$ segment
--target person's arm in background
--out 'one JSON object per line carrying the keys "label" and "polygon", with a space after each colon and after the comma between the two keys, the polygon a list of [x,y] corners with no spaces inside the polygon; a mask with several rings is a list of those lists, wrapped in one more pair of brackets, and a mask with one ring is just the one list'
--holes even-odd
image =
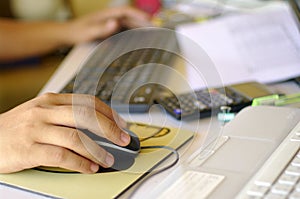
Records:
{"label": "person's arm in background", "polygon": [[96,39],[103,39],[118,31],[122,27],[133,28],[145,26],[150,24],[148,15],[142,11],[129,7],[120,7],[116,8],[112,8],[101,11],[76,19],[70,20],[66,22],[21,22],[13,20],[4,19],[0,19],[0,60],[11,60],[25,58],[44,54],[63,46],[68,46]]}

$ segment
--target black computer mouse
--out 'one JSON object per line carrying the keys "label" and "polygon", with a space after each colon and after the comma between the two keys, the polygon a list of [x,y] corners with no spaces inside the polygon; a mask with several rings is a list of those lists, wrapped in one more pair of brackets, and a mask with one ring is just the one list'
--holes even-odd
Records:
{"label": "black computer mouse", "polygon": [[[125,131],[130,135],[131,139],[130,144],[124,147],[122,147],[117,145],[104,138],[97,135],[87,130],[83,129],[81,129],[84,133],[92,139],[107,151],[111,153],[114,157],[115,160],[113,166],[109,168],[104,168],[100,167],[98,171],[98,173],[107,172],[111,172],[125,170],[129,168],[134,164],[135,158],[138,154],[139,153],[141,148],[139,139],[137,135],[131,131],[127,129],[122,129]],[[56,167],[45,167],[41,166],[34,169],[41,171],[47,172],[62,173],[77,173],[77,172]]]}
{"label": "black computer mouse", "polygon": [[105,138],[99,136],[87,130],[81,130],[99,145],[114,156],[114,163],[112,167],[107,169],[105,168],[100,168],[100,172],[116,171],[125,170],[129,168],[133,165],[135,158],[138,154],[139,153],[141,148],[139,139],[137,135],[131,131],[127,129],[122,129],[130,135],[131,139],[129,145],[123,147],[115,144]]}

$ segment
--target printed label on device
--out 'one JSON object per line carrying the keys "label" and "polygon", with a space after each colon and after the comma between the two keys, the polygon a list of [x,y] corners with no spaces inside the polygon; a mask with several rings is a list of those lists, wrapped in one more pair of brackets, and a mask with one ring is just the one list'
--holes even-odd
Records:
{"label": "printed label on device", "polygon": [[196,199],[205,198],[220,184],[225,177],[225,176],[218,175],[193,171],[187,171],[175,182],[165,191],[162,194],[159,198],[161,199],[164,198],[187,198],[191,199],[198,198]]}

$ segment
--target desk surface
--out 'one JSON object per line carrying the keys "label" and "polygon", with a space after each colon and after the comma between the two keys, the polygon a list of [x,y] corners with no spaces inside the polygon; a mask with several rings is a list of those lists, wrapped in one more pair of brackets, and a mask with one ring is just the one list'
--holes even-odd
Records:
{"label": "desk surface", "polygon": [[[211,122],[210,123],[210,119],[205,119],[200,121],[182,122],[175,119],[168,115],[164,114],[157,108],[153,107],[149,113],[143,114],[121,115],[128,121],[141,122],[161,126],[161,121],[165,121],[164,125],[172,127],[178,127],[190,130],[197,133],[194,140],[183,147],[180,151],[182,155],[182,160],[190,156],[193,152],[197,150],[203,141],[203,136],[198,136],[204,133],[202,132],[208,132],[208,128],[212,128],[211,124],[217,121]],[[73,76],[78,70],[81,67],[82,59],[83,61],[95,46],[92,42],[88,44],[83,44],[74,48],[66,58],[61,64],[52,77],[41,91],[39,94],[50,92],[58,92]],[[0,196],[2,195],[16,197],[22,196],[22,198],[33,198],[32,194],[18,190],[14,190],[10,188],[4,186],[0,186]],[[153,187],[159,183],[171,170],[158,175],[154,178],[152,178],[143,185],[141,190],[146,192],[148,188]],[[135,194],[140,195],[139,191]],[[41,199],[41,196],[37,197]]]}
{"label": "desk surface", "polygon": [[55,71],[63,59],[62,55],[49,55],[39,58],[32,62],[23,63],[16,66],[10,66],[2,65],[0,71],[0,113],[10,109],[21,103],[22,103],[36,96],[43,87],[48,80]]}
{"label": "desk surface", "polygon": [[[141,122],[150,124],[155,125],[162,125],[161,121],[164,121],[164,125],[174,127],[178,127],[182,128],[196,132],[196,135],[193,141],[188,144],[180,150],[181,156],[180,162],[182,162],[199,150],[200,146],[203,144],[205,136],[205,132],[218,131],[220,127],[218,123],[215,118],[209,118],[205,119],[186,122],[179,121],[164,113],[154,106],[149,113],[143,114],[133,114],[129,115],[121,114],[125,119],[129,121]],[[40,94],[47,92],[58,92],[72,77],[81,66],[82,62],[95,46],[94,44],[84,44],[74,48],[60,66],[45,86],[41,91]],[[141,196],[141,194],[151,190],[151,189],[157,185],[168,175],[175,169],[175,167],[154,177],[144,182],[144,184],[140,187],[136,193],[136,196]],[[30,194],[22,191],[17,191],[0,185],[0,196],[2,195],[14,197],[31,198],[43,198],[43,197]],[[126,197],[126,194],[123,196]]]}

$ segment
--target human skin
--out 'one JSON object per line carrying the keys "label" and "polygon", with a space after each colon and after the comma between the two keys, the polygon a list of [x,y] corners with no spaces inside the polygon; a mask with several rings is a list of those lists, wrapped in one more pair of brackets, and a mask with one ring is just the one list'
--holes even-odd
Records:
{"label": "human skin", "polygon": [[48,93],[31,100],[7,112],[0,115],[0,173],[11,173],[34,167],[45,166],[59,167],[84,173],[94,173],[99,169],[99,165],[103,167],[109,167],[113,165],[114,159],[112,155],[107,152],[78,129],[87,129],[96,134],[106,138],[116,144],[122,146],[128,145],[130,141],[130,136],[120,129],[126,127],[126,122],[117,115],[113,110],[100,100],[93,96],[78,94],[60,94]]}
{"label": "human skin", "polygon": [[118,31],[121,27],[134,28],[148,26],[150,25],[150,16],[144,12],[131,7],[118,7],[103,10],[98,12],[92,13],[88,15],[63,22],[46,21],[40,22],[27,22],[0,18],[0,60],[5,61],[20,59],[33,56],[42,55],[58,48],[62,47],[69,46],[97,39],[103,39]]}

